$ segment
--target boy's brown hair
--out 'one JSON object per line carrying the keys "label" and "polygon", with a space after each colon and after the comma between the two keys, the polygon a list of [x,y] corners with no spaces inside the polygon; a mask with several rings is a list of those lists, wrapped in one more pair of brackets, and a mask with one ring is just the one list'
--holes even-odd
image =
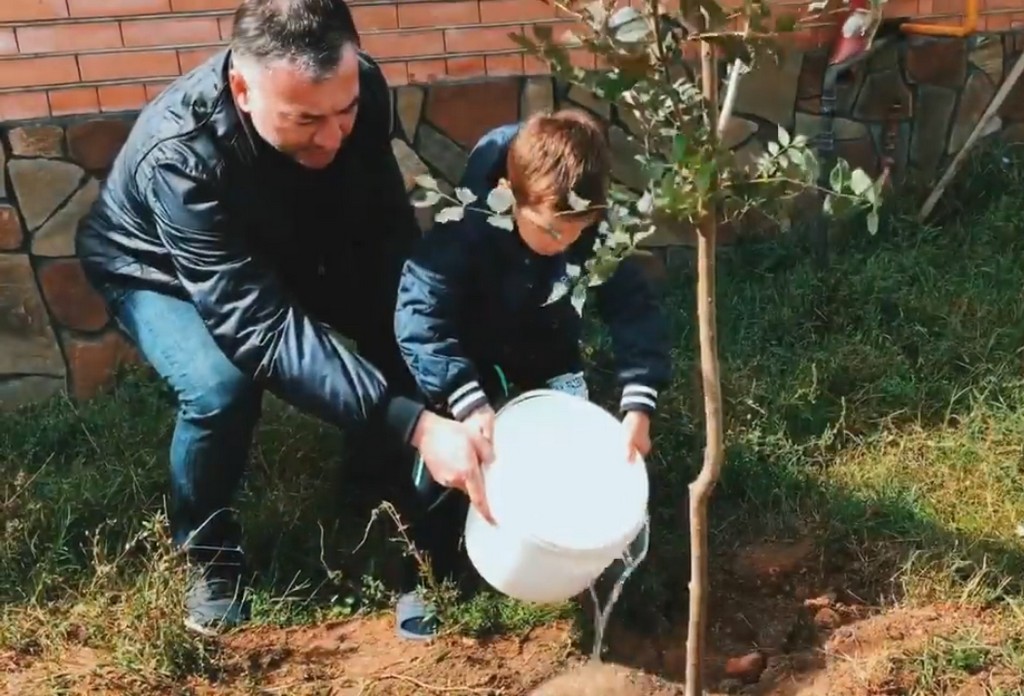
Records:
{"label": "boy's brown hair", "polygon": [[[589,201],[592,207],[606,204],[610,165],[610,156],[604,124],[586,112],[575,109],[563,109],[553,113],[543,112],[532,115],[521,126],[510,146],[507,158],[508,180],[517,205],[523,207],[551,207],[556,213],[565,213],[565,217],[576,217],[569,202],[569,191]],[[594,215],[592,210],[584,215]]]}

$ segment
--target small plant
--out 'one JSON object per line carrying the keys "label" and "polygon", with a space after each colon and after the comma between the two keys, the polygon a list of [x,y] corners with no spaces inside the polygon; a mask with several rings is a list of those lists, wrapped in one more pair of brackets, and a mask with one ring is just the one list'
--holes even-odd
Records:
{"label": "small plant", "polygon": [[[829,173],[827,189],[819,188],[820,165],[806,138],[779,128],[777,139],[750,162],[723,145],[721,135],[730,120],[737,76],[761,60],[770,60],[778,50],[777,37],[795,26],[791,17],[783,17],[769,28],[770,14],[765,0],[746,0],[741,9],[725,9],[715,0],[682,2],[683,13],[672,13],[655,0],[647,0],[638,8],[612,0],[554,3],[586,33],[568,32],[557,40],[550,25],[534,26],[535,39],[519,34],[510,35],[528,53],[546,61],[558,79],[587,89],[616,106],[632,131],[626,134],[642,168],[644,185],[640,191],[613,184],[593,253],[584,268],[569,269],[569,282],[557,285],[548,302],[568,294],[577,311],[582,312],[587,290],[609,278],[624,257],[644,252],[639,246],[662,225],[695,227],[698,231],[698,315],[706,423],[706,445],[703,469],[690,488],[691,538],[690,634],[688,638],[687,693],[702,694],[701,659],[703,652],[707,573],[706,507],[724,461],[721,400],[716,328],[714,252],[718,225],[726,221],[737,222],[753,210],[787,228],[798,196],[808,190],[822,195],[825,214],[836,217],[864,211],[869,232],[877,232],[883,182],[839,159]],[[481,208],[476,194],[458,187],[451,196],[441,192],[435,180],[424,175],[416,181],[426,194],[414,203],[430,208],[444,202],[436,214],[437,222],[458,221],[469,211],[487,216],[488,223],[512,231],[515,200],[502,183],[488,194]],[[719,102],[718,58],[727,57],[733,66],[723,104]],[[571,62],[570,51],[590,52],[604,69],[587,71]],[[699,75],[686,58],[697,47],[701,55]],[[576,210],[590,210],[590,203],[577,197],[572,203]],[[818,10],[832,12],[838,2],[815,3]]]}

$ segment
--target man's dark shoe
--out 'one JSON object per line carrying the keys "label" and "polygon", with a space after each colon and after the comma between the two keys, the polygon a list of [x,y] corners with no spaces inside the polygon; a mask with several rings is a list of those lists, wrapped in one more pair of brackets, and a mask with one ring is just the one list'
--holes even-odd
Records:
{"label": "man's dark shoe", "polygon": [[250,617],[250,603],[244,584],[244,555],[239,547],[204,547],[190,547],[187,552],[191,575],[190,583],[186,597],[186,628],[207,636],[214,636],[248,621]]}

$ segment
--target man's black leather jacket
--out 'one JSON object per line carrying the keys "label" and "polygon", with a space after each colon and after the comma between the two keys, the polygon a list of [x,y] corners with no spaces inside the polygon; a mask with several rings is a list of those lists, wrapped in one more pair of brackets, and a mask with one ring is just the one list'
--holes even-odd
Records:
{"label": "man's black leather jacket", "polygon": [[423,405],[394,394],[376,367],[349,350],[324,327],[355,322],[391,327],[399,269],[419,231],[390,142],[395,119],[390,93],[379,66],[360,53],[360,104],[355,125],[333,165],[321,171],[306,170],[268,146],[236,108],[226,80],[230,54],[226,49],[175,82],[142,110],[95,203],[77,230],[77,251],[89,280],[114,308],[124,292],[147,288],[193,302],[219,347],[246,374],[298,408],[341,426],[383,418],[403,439],[409,439]]}

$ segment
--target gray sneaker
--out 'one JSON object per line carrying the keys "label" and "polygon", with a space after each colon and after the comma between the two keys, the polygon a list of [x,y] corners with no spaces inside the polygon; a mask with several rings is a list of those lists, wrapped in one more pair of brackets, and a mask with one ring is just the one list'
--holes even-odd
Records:
{"label": "gray sneaker", "polygon": [[250,602],[242,581],[244,572],[244,555],[239,547],[190,547],[187,553],[193,573],[186,596],[186,627],[205,636],[215,636],[250,620]]}

